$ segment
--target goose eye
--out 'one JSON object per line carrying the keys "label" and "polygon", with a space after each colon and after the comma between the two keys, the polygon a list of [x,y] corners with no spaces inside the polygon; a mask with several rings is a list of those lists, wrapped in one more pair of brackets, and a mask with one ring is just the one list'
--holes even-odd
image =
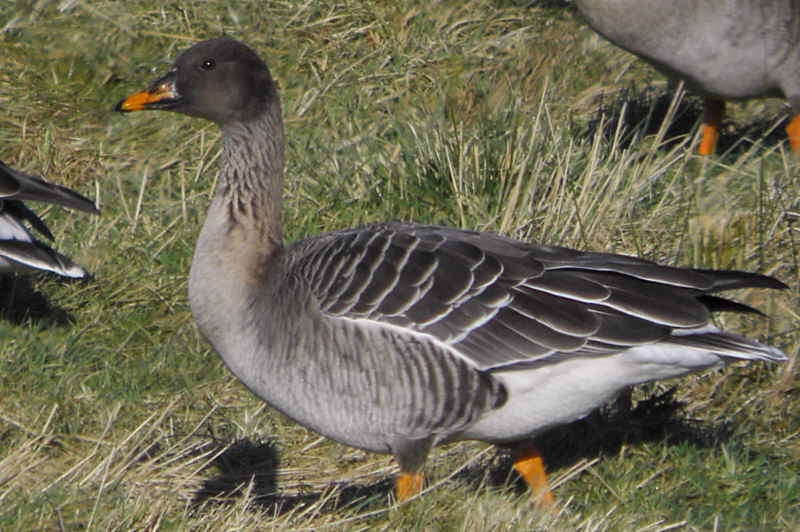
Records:
{"label": "goose eye", "polygon": [[201,68],[204,70],[212,70],[215,68],[216,64],[214,60],[212,59],[207,59],[201,64]]}

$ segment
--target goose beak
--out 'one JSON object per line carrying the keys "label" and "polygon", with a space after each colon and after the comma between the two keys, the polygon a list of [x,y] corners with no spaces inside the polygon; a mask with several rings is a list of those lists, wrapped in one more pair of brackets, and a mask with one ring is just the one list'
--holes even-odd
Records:
{"label": "goose beak", "polygon": [[144,91],[138,92],[118,102],[114,108],[114,111],[121,112],[128,112],[146,110],[168,110],[174,108],[182,101],[175,85],[175,81],[174,72],[170,73],[154,82],[151,87]]}

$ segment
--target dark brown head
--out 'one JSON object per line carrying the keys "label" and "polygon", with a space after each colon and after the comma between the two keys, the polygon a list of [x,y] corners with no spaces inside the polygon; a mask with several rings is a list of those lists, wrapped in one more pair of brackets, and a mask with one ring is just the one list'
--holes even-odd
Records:
{"label": "dark brown head", "polygon": [[227,38],[219,38],[198,43],[182,53],[177,59],[169,73],[153,82],[149,89],[132,95],[115,105],[115,111],[126,112],[145,110],[168,110],[208,119],[222,126],[236,122],[245,122],[261,115],[278,99],[277,88],[264,61],[250,48],[241,42]]}

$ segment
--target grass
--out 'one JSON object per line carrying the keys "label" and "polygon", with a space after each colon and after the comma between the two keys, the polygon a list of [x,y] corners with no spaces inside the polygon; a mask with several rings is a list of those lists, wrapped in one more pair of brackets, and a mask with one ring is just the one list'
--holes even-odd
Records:
{"label": "grass", "polygon": [[[4,279],[5,318],[0,322],[0,527],[4,530],[365,530],[790,530],[800,528],[800,395],[797,375],[800,173],[779,129],[780,101],[757,101],[735,106],[718,156],[705,161],[692,155],[697,108],[650,68],[595,36],[572,10],[553,2],[475,1],[465,2],[305,1],[178,2],[42,0],[7,2],[1,6],[0,159],[78,190],[96,200],[104,212],[97,218],[49,207],[43,210],[57,237],[57,247],[96,274],[90,283],[67,283],[45,276]],[[427,464],[434,490],[400,508],[389,503],[393,461],[322,440],[261,404],[227,372],[193,326],[186,300],[186,274],[218,165],[218,131],[210,124],[171,115],[116,116],[110,109],[118,99],[144,87],[192,42],[223,33],[246,41],[266,57],[281,86],[289,141],[285,217],[287,239],[378,220],[404,219],[495,231],[533,241],[633,254],[685,266],[755,270],[777,276],[793,288],[784,292],[742,292],[740,300],[764,310],[770,319],[725,314],[721,324],[780,346],[792,357],[788,364],[739,366],[638,389],[632,397],[544,441],[561,505],[552,515],[534,512],[504,457],[476,442],[437,449]],[[675,118],[671,129],[657,118],[661,113]]]}

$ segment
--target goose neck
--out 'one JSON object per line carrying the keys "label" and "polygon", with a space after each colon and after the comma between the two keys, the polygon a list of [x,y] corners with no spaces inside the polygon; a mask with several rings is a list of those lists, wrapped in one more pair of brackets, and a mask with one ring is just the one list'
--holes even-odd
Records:
{"label": "goose neck", "polygon": [[279,108],[264,113],[259,117],[246,121],[222,126],[223,144],[222,164],[215,203],[224,207],[226,216],[232,225],[267,233],[269,237],[279,242],[281,238],[281,213],[284,164],[284,139],[283,126]]}

